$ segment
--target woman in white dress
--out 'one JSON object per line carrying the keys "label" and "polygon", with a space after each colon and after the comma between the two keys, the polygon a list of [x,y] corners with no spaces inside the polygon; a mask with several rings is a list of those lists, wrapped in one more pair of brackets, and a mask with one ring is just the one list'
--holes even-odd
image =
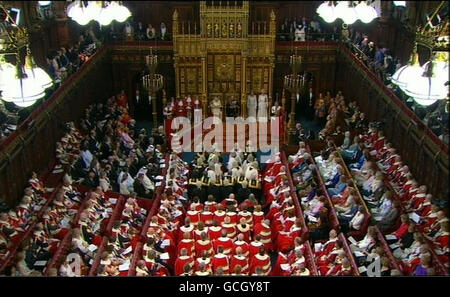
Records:
{"label": "woman in white dress", "polygon": [[268,100],[267,94],[265,94],[265,90],[262,90],[261,93],[258,98],[258,111],[257,116],[258,114],[258,120],[262,122],[267,122],[267,118]]}
{"label": "woman in white dress", "polygon": [[212,114],[215,117],[217,117],[221,119],[221,110],[222,106],[221,102],[218,97],[214,97],[214,98],[211,103],[210,106]]}
{"label": "woman in white dress", "polygon": [[247,112],[248,117],[252,122],[256,121],[257,105],[257,100],[256,96],[253,91],[252,91],[248,97],[247,102],[247,106],[248,114]]}

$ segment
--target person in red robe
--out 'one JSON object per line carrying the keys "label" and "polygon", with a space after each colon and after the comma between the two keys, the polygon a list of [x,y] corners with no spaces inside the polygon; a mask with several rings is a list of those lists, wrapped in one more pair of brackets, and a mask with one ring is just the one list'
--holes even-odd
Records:
{"label": "person in red robe", "polygon": [[231,271],[235,271],[235,267],[238,265],[242,266],[241,267],[241,274],[246,275],[247,275],[249,270],[248,259],[247,257],[243,255],[243,252],[241,248],[239,247],[237,247],[236,252],[236,254],[231,257],[230,265],[230,269]]}
{"label": "person in red robe", "polygon": [[329,240],[322,244],[320,249],[318,250],[314,250],[314,255],[316,259],[320,258],[323,256],[328,256],[332,250],[334,250],[336,243],[338,240],[338,238],[336,230],[332,229],[329,233]]}
{"label": "person in red robe", "polygon": [[200,220],[204,222],[206,226],[211,226],[213,221],[213,218],[214,214],[210,211],[210,207],[209,205],[205,205],[204,210],[201,212],[200,216]]}
{"label": "person in red robe", "polygon": [[205,226],[204,222],[200,221],[197,226],[197,227],[194,231],[194,240],[196,241],[201,239],[202,237],[202,233],[204,233],[208,234],[208,228],[206,227]]}
{"label": "person in red robe", "polygon": [[244,234],[240,234],[237,236],[237,240],[233,243],[233,248],[232,253],[235,254],[236,254],[236,249],[239,248],[241,249],[242,253],[243,256],[248,257],[249,255],[249,243],[248,243],[243,239],[245,239]]}
{"label": "person in red robe", "polygon": [[262,268],[263,272],[264,275],[268,275],[270,273],[271,269],[271,264],[269,254],[268,256],[265,252],[265,248],[264,247],[260,247],[259,252],[252,257],[250,263],[250,274],[254,274],[256,272],[256,268],[258,267]]}
{"label": "person in red robe", "polygon": [[191,239],[191,237],[190,233],[186,232],[185,232],[183,236],[183,238],[178,244],[178,253],[179,255],[184,248],[187,252],[187,255],[192,256],[195,252],[195,243],[193,239]]}
{"label": "person in red robe", "polygon": [[255,234],[254,239],[249,245],[249,256],[251,260],[255,254],[256,255],[259,251],[261,246],[265,246],[264,245],[261,241],[261,237],[260,235],[256,235]]}
{"label": "person in red robe", "polygon": [[260,209],[262,209],[261,205],[256,205],[253,212],[253,216],[252,220],[253,222],[253,226],[254,226],[262,222],[264,218],[264,212]]}
{"label": "person in red robe", "polygon": [[200,215],[199,211],[196,210],[196,206],[193,204],[191,204],[191,206],[190,210],[186,212],[186,217],[190,219],[191,225],[192,223],[195,227],[197,225],[200,220]]}
{"label": "person in red robe", "polygon": [[244,217],[242,217],[240,223],[236,226],[237,234],[239,235],[243,235],[243,240],[247,242],[248,244],[251,240],[251,227],[247,222],[246,218]]}
{"label": "person in red robe", "polygon": [[208,228],[208,232],[209,238],[212,242],[213,241],[221,236],[222,232],[222,228],[220,225],[219,221],[215,220],[213,220],[213,224],[212,226]]}
{"label": "person in red robe", "polygon": [[230,217],[226,216],[224,221],[222,224],[222,230],[225,230],[228,237],[232,239],[234,239],[236,235],[236,225],[233,223],[231,223]]}
{"label": "person in red robe", "polygon": [[270,221],[268,220],[264,220],[263,222],[255,225],[254,228],[254,236],[259,235],[261,239],[261,242],[265,245],[266,249],[271,250],[273,246],[271,239],[271,234]]}
{"label": "person in red robe", "polygon": [[222,232],[221,237],[218,238],[213,241],[213,246],[216,253],[218,252],[220,247],[223,247],[223,253],[227,254],[227,255],[231,253],[233,247],[233,243],[232,239],[227,236],[227,232],[224,230],[220,231]]}
{"label": "person in red robe", "polygon": [[279,252],[278,255],[276,262],[272,270],[270,275],[277,276],[287,276],[291,275],[290,270],[289,258],[288,257],[285,253]]}
{"label": "person in red robe", "polygon": [[201,264],[205,265],[205,270],[212,274],[212,263],[210,255],[214,254],[213,253],[209,253],[205,250],[204,250],[201,257],[198,257],[195,261],[194,269],[197,271],[200,270],[200,266]]}
{"label": "person in red robe", "polygon": [[185,268],[188,264],[191,267],[195,266],[194,265],[194,259],[190,256],[188,254],[188,250],[186,249],[181,249],[180,254],[180,255],[175,262],[175,275],[178,276],[183,275],[184,272],[185,274]]}
{"label": "person in red robe", "polygon": [[295,222],[295,225],[291,225],[291,226],[288,230],[279,232],[276,240],[276,244],[277,250],[282,252],[286,252],[290,250],[294,247],[294,242],[295,238],[300,237],[302,234],[302,226],[301,219],[297,218]]}
{"label": "person in red robe", "polygon": [[213,254],[214,250],[213,251],[213,246],[210,240],[208,239],[207,234],[206,232],[203,232],[201,236],[201,239],[196,241],[195,244],[195,250],[196,256],[197,258],[201,256],[206,252],[209,254]]}
{"label": "person in red robe", "polygon": [[225,210],[224,212],[224,207],[220,204],[217,205],[217,209],[214,213],[213,220],[217,220],[220,224],[221,223],[225,220],[226,214]]}
{"label": "person in red robe", "polygon": [[212,262],[213,271],[216,275],[219,269],[221,269],[223,274],[229,274],[229,259],[227,255],[223,252],[225,251],[223,246],[219,246],[217,252],[217,254],[213,257]]}
{"label": "person in red robe", "polygon": [[184,233],[188,233],[190,234],[190,238],[194,238],[194,232],[195,226],[192,224],[191,223],[190,218],[186,217],[185,219],[185,223],[184,225],[180,227],[178,237],[179,237],[177,241],[179,241],[178,242],[182,240],[184,236]]}

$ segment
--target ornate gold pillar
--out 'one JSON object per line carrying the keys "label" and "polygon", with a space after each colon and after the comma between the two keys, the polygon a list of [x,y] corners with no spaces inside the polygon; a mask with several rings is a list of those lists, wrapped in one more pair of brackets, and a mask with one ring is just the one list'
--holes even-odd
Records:
{"label": "ornate gold pillar", "polygon": [[247,110],[246,106],[247,102],[246,77],[247,61],[247,57],[242,57],[242,68],[241,74],[242,72],[241,85],[241,116],[245,118],[246,116],[247,118]]}
{"label": "ornate gold pillar", "polygon": [[202,85],[202,94],[201,99],[203,107],[203,119],[207,116],[208,110],[207,90],[207,72],[206,57],[202,57],[201,59],[202,67],[202,80],[203,78]]}
{"label": "ornate gold pillar", "polygon": [[179,78],[179,59],[177,55],[174,55],[174,59],[175,77],[175,82],[176,90],[175,97],[176,99],[180,97],[180,93]]}

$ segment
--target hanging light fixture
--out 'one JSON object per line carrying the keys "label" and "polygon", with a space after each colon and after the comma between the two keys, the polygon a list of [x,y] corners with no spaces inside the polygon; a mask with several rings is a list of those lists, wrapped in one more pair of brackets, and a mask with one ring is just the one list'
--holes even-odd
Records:
{"label": "hanging light fixture", "polygon": [[425,67],[422,76],[413,78],[414,80],[409,83],[404,91],[407,95],[412,97],[417,102],[422,105],[430,105],[438,100],[445,99],[447,96],[448,91],[445,85],[445,81],[436,77],[433,69],[435,64],[431,62]]}
{"label": "hanging light fixture", "polygon": [[97,19],[100,25],[105,26],[109,25],[114,19],[114,15],[113,6],[110,4],[109,3],[106,7],[102,8],[100,13],[98,19]]}
{"label": "hanging light fixture", "polygon": [[334,1],[326,1],[318,7],[316,11],[321,18],[328,23],[332,23],[338,18],[342,19],[344,23],[348,24],[352,24],[359,19],[364,23],[370,23],[374,19],[378,17],[377,11],[371,6],[367,5],[366,1],[361,1],[355,8],[354,6],[353,1],[337,1],[336,7],[334,5]]}
{"label": "hanging light fixture", "polygon": [[32,78],[38,83],[45,89],[50,87],[53,85],[53,81],[49,75],[41,68],[37,66],[30,52],[29,52],[26,57],[25,72],[28,78]]}
{"label": "hanging light fixture", "polygon": [[23,107],[27,107],[32,105],[39,99],[43,98],[45,95],[45,90],[39,81],[38,83],[35,77],[29,77],[23,71],[19,64],[16,68],[17,72],[15,76],[8,80],[5,88],[2,93],[2,99],[8,102],[12,102],[17,105]]}
{"label": "hanging light fixture", "polygon": [[51,3],[51,1],[38,1],[38,4],[43,7],[46,6],[50,5]]}
{"label": "hanging light fixture", "polygon": [[406,7],[406,1],[393,1],[393,4],[398,7]]}
{"label": "hanging light fixture", "polygon": [[99,17],[100,13],[102,9],[102,2],[100,1],[88,1],[88,4],[85,10],[86,13],[88,18],[91,20],[97,20]]}
{"label": "hanging light fixture", "polygon": [[115,14],[115,20],[117,20],[119,22],[123,22],[131,16],[131,14],[128,8],[122,5],[116,4],[118,2],[112,2],[114,3],[110,3],[113,5]]}
{"label": "hanging light fixture", "polygon": [[333,1],[326,1],[323,3],[318,7],[317,12],[326,22],[330,23],[335,21],[336,20],[336,16],[334,12],[335,7],[334,6]]}
{"label": "hanging light fixture", "polygon": [[355,10],[357,14],[359,19],[364,23],[370,23],[371,21],[377,17],[377,13],[375,9],[371,6],[367,5],[366,1],[361,1],[355,8]]}
{"label": "hanging light fixture", "polygon": [[110,1],[108,4],[104,1],[86,1],[88,2],[87,6],[84,5],[84,1],[75,1],[67,7],[67,15],[72,19],[81,25],[86,25],[92,20],[99,22],[100,24],[104,26],[108,25],[111,21],[115,20],[119,22],[123,22],[131,16],[131,13],[128,8],[124,6],[118,1]]}
{"label": "hanging light fixture", "polygon": [[397,85],[400,89],[404,91],[409,83],[419,76],[423,73],[423,69],[419,63],[419,57],[417,51],[417,45],[415,45],[411,57],[410,62],[406,65],[399,68],[394,74],[391,78],[391,82],[395,85]]}
{"label": "hanging light fixture", "polygon": [[[1,80],[2,99],[8,102],[12,102],[18,106],[25,107],[32,105],[39,99],[45,97],[45,89],[54,84],[47,73],[36,65],[31,55],[29,45],[29,33],[24,29],[17,26],[17,31],[5,31],[7,35],[10,44],[8,48],[10,52],[3,54],[13,54],[16,58],[16,66],[6,63],[2,63]],[[25,65],[23,65],[21,52],[25,48],[26,52]],[[1,7],[4,12],[10,17],[6,9]]]}
{"label": "hanging light fixture", "polygon": [[339,1],[339,2],[336,6],[334,12],[337,18],[341,18],[346,24],[353,24],[358,18],[358,17],[355,10],[349,1]]}

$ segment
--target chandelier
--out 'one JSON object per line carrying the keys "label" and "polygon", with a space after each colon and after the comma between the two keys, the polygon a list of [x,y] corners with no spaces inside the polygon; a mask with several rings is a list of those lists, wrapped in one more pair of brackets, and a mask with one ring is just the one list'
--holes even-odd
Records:
{"label": "chandelier", "polygon": [[352,24],[359,19],[364,23],[369,23],[379,16],[377,12],[372,6],[367,5],[366,1],[361,1],[357,4],[355,4],[359,1],[326,1],[318,7],[316,11],[319,15],[325,22],[330,23],[334,22],[336,19],[340,18],[346,24]]}
{"label": "chandelier", "polygon": [[149,94],[153,94],[157,92],[162,89],[163,85],[163,76],[160,74],[156,74],[156,70],[158,63],[158,56],[154,54],[153,55],[152,49],[150,46],[150,54],[146,56],[146,64],[149,71],[149,74],[147,74],[142,77],[142,81],[143,87],[147,90]]}
{"label": "chandelier", "polygon": [[283,85],[284,83],[284,88],[288,90],[292,94],[298,94],[302,92],[307,86],[308,88],[309,82],[306,78],[306,75],[301,75],[299,74],[302,63],[302,57],[297,54],[297,47],[294,54],[290,56],[290,66],[292,73],[287,75],[285,75]]}
{"label": "chandelier", "polygon": [[[30,49],[28,45],[29,41],[29,35],[26,30],[16,25],[11,28],[5,30],[7,39],[2,47],[0,62],[0,86],[2,93],[1,99],[7,102],[12,102],[16,105],[22,107],[27,107],[32,105],[39,99],[45,97],[45,90],[53,85],[53,82],[49,75],[41,68],[37,66],[32,57]],[[5,55],[14,55],[16,59],[16,66],[6,62]],[[23,53],[24,48],[26,53],[25,64],[22,63]],[[1,9],[9,16],[8,12],[2,5]]]}
{"label": "chandelier", "polygon": [[[436,26],[431,26],[427,23],[423,28],[419,27],[417,29],[414,49],[411,55],[410,63],[397,70],[391,78],[392,83],[397,86],[407,95],[413,98],[416,103],[423,106],[431,105],[440,100],[447,99],[448,105],[448,89],[449,73],[448,69],[449,53],[448,31],[449,23],[447,19]],[[417,50],[417,45],[422,45],[431,51],[431,59],[422,66],[419,65]],[[430,19],[434,18],[444,6],[447,1],[442,1]]]}
{"label": "chandelier", "polygon": [[128,8],[122,5],[120,1],[73,1],[67,8],[67,15],[79,24],[84,26],[93,20],[99,22],[100,25],[105,26],[109,25],[114,19],[119,22],[123,22],[131,16],[131,14]]}

